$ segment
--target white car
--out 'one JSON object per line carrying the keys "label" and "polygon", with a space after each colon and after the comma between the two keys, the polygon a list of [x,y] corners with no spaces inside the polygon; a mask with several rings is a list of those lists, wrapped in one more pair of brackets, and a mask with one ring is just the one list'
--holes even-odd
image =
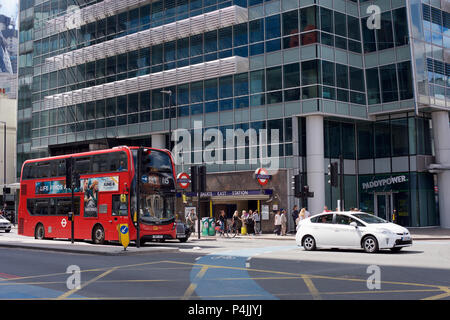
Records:
{"label": "white car", "polygon": [[297,245],[302,246],[308,251],[314,250],[317,248],[362,248],[365,252],[372,253],[376,252],[380,249],[389,249],[393,251],[398,251],[405,247],[411,246],[412,242],[411,235],[407,229],[399,225],[388,222],[374,215],[362,212],[328,212],[315,215],[300,222],[297,227],[296,239]]}
{"label": "white car", "polygon": [[11,231],[11,225],[10,221],[5,218],[2,216],[0,216],[0,230],[2,230],[8,233]]}

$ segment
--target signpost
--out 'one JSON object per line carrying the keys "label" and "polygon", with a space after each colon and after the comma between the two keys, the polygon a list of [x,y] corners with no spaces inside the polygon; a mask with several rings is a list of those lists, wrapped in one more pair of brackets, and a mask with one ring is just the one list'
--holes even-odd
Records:
{"label": "signpost", "polygon": [[128,224],[120,224],[118,225],[119,237],[119,241],[122,245],[124,247],[124,251],[125,251],[129,244],[129,231]]}

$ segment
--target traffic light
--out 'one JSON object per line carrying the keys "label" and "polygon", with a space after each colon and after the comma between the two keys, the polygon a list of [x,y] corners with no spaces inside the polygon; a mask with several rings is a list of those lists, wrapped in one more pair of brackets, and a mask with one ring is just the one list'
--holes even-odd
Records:
{"label": "traffic light", "polygon": [[201,165],[203,166],[199,166],[199,192],[205,192],[206,190],[206,165]]}
{"label": "traffic light", "polygon": [[296,197],[300,197],[301,189],[301,178],[299,174],[292,176],[293,181],[292,182],[293,185],[292,188],[294,191],[294,196]]}
{"label": "traffic light", "polygon": [[74,158],[70,157],[65,159],[65,163],[66,181],[66,188],[72,188],[72,177]]}
{"label": "traffic light", "polygon": [[328,165],[328,178],[329,176],[328,182],[331,186],[336,187],[338,186],[338,163],[336,162],[332,162],[332,163]]}
{"label": "traffic light", "polygon": [[147,174],[150,172],[151,168],[150,163],[151,165],[151,159],[149,156],[151,152],[151,150],[146,148],[139,148],[138,151],[140,154],[138,158],[139,160],[140,158],[140,164],[141,170],[140,174],[143,175],[143,174]]}
{"label": "traffic light", "polygon": [[191,192],[195,192],[195,193],[199,191],[198,185],[199,185],[198,177],[199,173],[198,170],[198,166],[194,166],[196,165],[192,166],[191,166],[190,170],[191,178]]}

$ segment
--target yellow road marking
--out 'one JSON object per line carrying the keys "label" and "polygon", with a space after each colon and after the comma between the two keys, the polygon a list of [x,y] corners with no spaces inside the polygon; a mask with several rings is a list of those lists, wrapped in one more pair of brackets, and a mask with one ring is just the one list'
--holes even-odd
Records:
{"label": "yellow road marking", "polygon": [[429,297],[422,299],[423,300],[438,300],[443,298],[450,297],[450,289],[447,287],[438,287],[442,290],[440,291],[444,291],[444,293],[437,295]]}
{"label": "yellow road marking", "polygon": [[322,300],[321,296],[320,296],[319,292],[312,281],[310,276],[305,275],[301,275],[301,277],[304,281],[308,289],[314,300]]}
{"label": "yellow road marking", "polygon": [[[195,283],[191,283],[185,292],[182,298],[182,300],[186,300],[190,298],[190,297],[194,292],[197,286],[197,284]],[[194,281],[199,280],[203,277],[206,272],[208,268],[208,266],[203,266],[199,272],[197,274],[194,279]]]}

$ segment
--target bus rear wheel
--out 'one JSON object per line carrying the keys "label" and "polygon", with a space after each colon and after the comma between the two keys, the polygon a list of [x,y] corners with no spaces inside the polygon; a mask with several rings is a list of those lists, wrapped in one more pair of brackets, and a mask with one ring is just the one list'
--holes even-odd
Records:
{"label": "bus rear wheel", "polygon": [[100,225],[96,225],[93,230],[92,235],[92,239],[94,244],[104,244],[105,240],[105,233],[103,227]]}
{"label": "bus rear wheel", "polygon": [[44,226],[40,223],[36,226],[35,231],[35,239],[42,240],[45,238],[45,231]]}

